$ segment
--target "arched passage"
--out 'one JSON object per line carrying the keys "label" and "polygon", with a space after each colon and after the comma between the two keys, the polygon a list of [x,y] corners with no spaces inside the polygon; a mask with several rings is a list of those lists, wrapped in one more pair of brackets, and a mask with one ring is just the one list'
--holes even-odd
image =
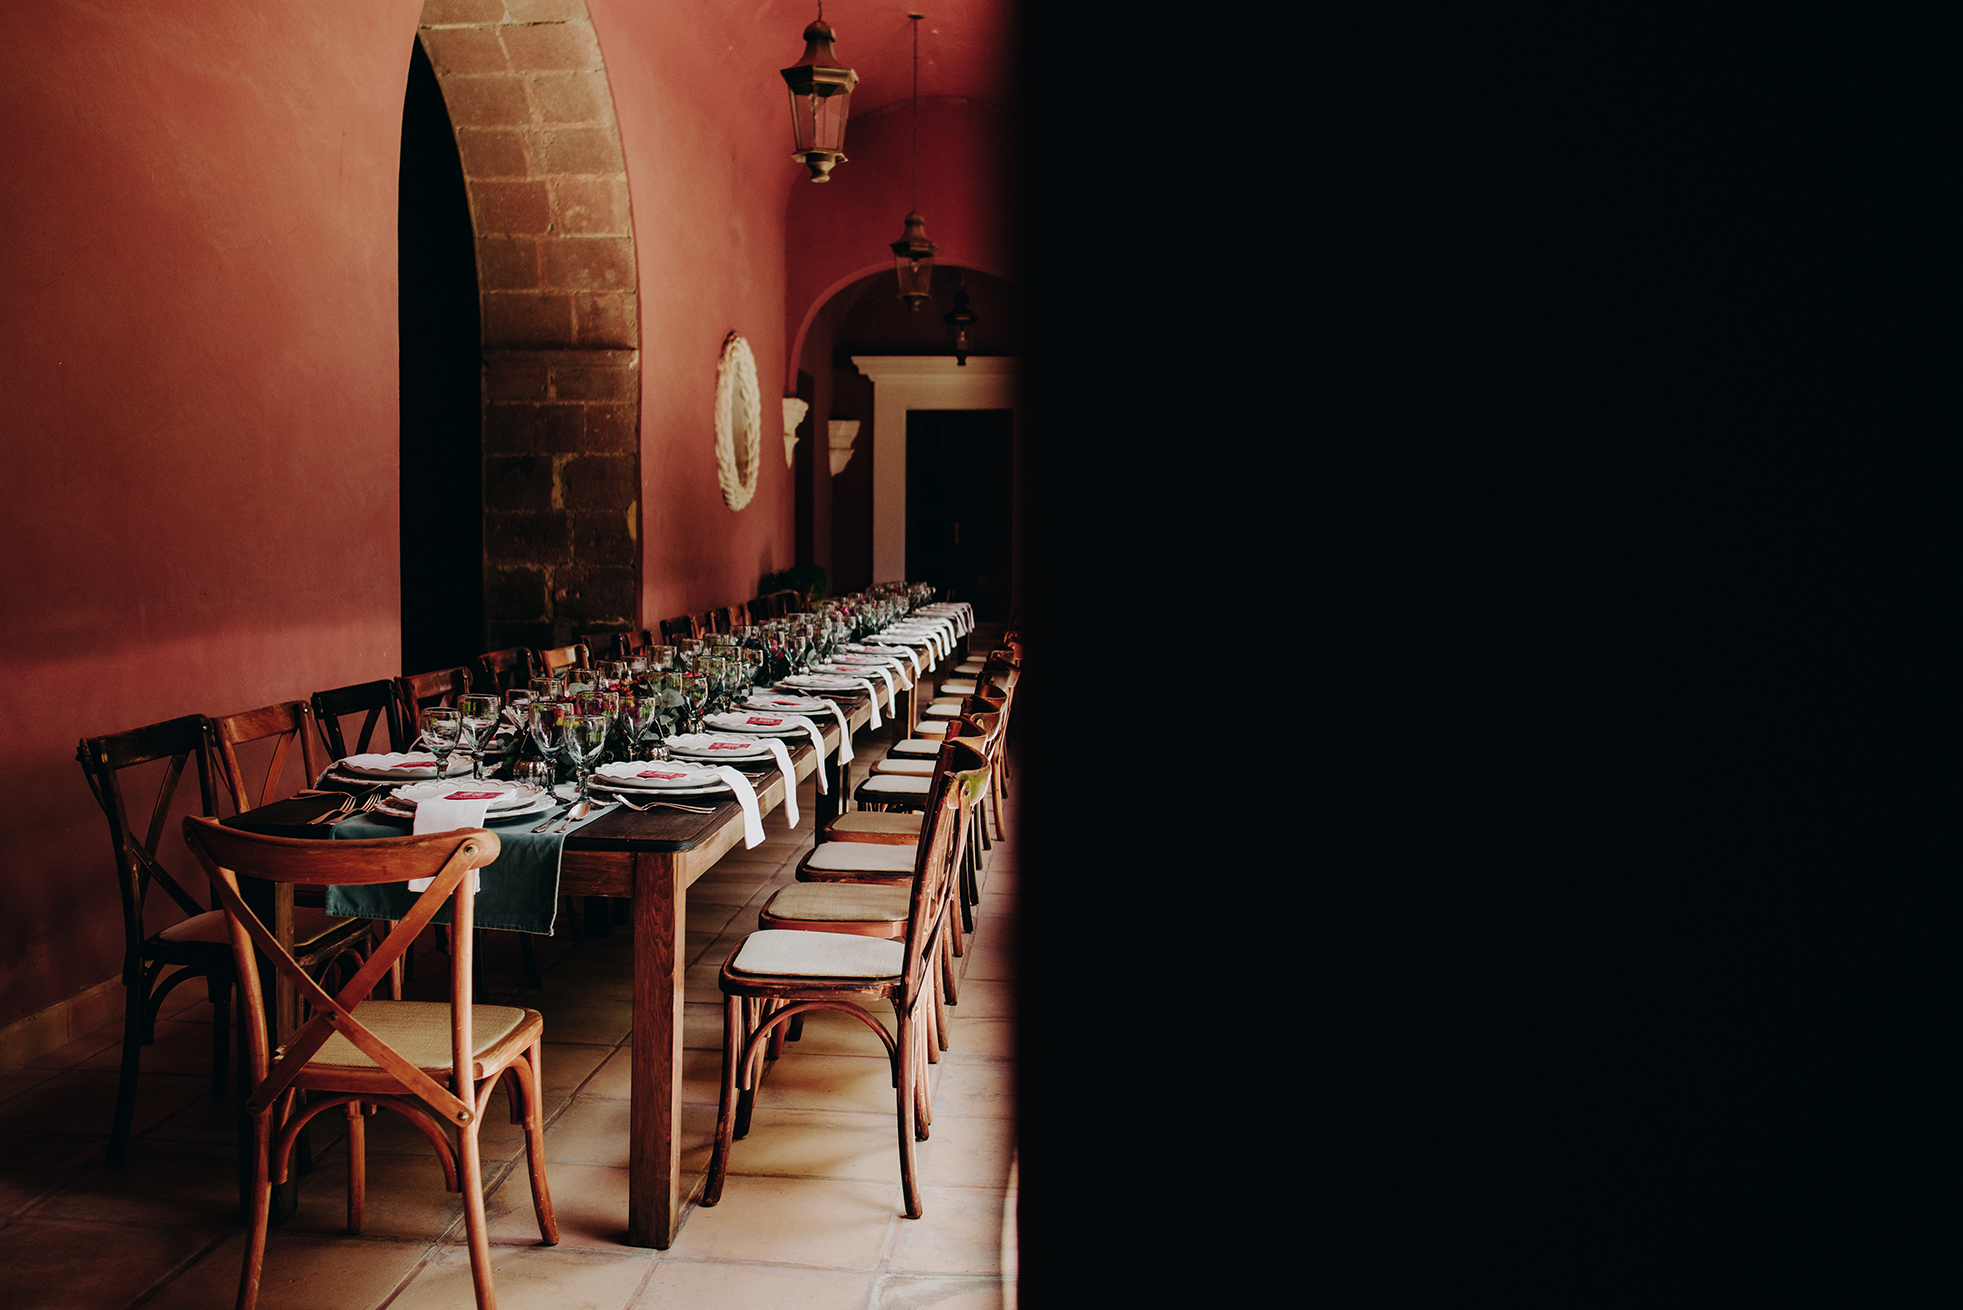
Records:
{"label": "arched passage", "polygon": [[640,361],[637,267],[624,158],[604,62],[583,0],[427,0],[418,29],[454,126],[474,230],[482,331],[484,648],[563,645],[581,634],[638,626]]}

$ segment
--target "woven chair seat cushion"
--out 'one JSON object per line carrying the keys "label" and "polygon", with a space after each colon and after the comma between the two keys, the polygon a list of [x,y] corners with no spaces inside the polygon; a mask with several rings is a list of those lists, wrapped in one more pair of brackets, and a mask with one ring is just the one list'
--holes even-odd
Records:
{"label": "woven chair seat cushion", "polygon": [[789,930],[760,930],[749,935],[728,967],[735,972],[776,976],[835,978],[895,979],[901,976],[906,956],[903,942],[851,934]]}
{"label": "woven chair seat cushion", "polygon": [[875,763],[872,767],[874,773],[884,775],[908,775],[921,776],[930,775],[936,767],[935,759],[916,759],[894,758],[890,756]]}
{"label": "woven chair seat cushion", "polygon": [[[916,848],[907,846],[844,841],[819,843],[804,862],[806,868],[835,872],[901,873],[911,874],[916,864]],[[915,816],[882,816],[877,817],[910,818]]]}
{"label": "woven chair seat cushion", "polygon": [[[764,908],[764,913],[783,919],[830,922],[900,923],[906,920],[910,911],[911,887],[839,883],[796,883],[779,890]],[[901,848],[885,848],[908,853]]]}
{"label": "woven chair seat cushion", "polygon": [[907,835],[917,839],[923,827],[925,816],[922,812],[893,813],[889,812],[856,811],[841,815],[826,825],[826,833],[830,835],[864,834]]}
{"label": "woven chair seat cushion", "polygon": [[939,739],[909,738],[895,744],[889,752],[889,758],[894,755],[924,755],[930,757],[937,756],[943,743]]}
{"label": "woven chair seat cushion", "polygon": [[[223,911],[207,911],[170,926],[155,934],[159,939],[175,943],[206,943],[230,946],[230,936]],[[350,921],[346,917],[329,915],[317,907],[294,907],[294,949],[303,955],[308,945]]]}
{"label": "woven chair seat cushion", "polygon": [[[368,1000],[354,1008],[356,1019],[411,1063],[425,1071],[451,1069],[452,1008],[447,1002],[407,1002]],[[479,1059],[525,1024],[536,1013],[519,1007],[472,1005],[473,1059]],[[308,1064],[309,1069],[377,1069],[379,1065],[339,1032],[330,1036]]]}
{"label": "woven chair seat cushion", "polygon": [[899,795],[924,796],[929,793],[932,779],[925,777],[910,777],[887,774],[879,774],[870,778],[858,789],[862,793],[883,793]]}

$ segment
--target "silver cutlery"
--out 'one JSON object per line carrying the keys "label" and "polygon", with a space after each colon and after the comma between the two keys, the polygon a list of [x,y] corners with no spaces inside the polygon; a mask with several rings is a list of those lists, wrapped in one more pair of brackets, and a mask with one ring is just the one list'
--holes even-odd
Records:
{"label": "silver cutlery", "polygon": [[616,797],[617,803],[635,812],[644,812],[656,807],[667,807],[698,814],[714,814],[719,807],[703,807],[658,800],[639,805],[620,797]]}

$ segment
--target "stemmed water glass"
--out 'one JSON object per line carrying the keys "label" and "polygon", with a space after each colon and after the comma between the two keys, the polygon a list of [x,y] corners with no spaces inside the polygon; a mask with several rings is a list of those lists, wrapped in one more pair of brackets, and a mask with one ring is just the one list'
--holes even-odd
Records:
{"label": "stemmed water glass", "polygon": [[606,713],[574,715],[566,725],[565,748],[575,766],[579,801],[590,802],[588,784],[591,775],[590,766],[596,762],[604,750],[612,717]]}
{"label": "stemmed water glass", "polygon": [[421,736],[424,746],[437,758],[436,776],[442,777],[448,757],[460,744],[463,722],[458,709],[436,707],[423,711]]}
{"label": "stemmed water glass", "polygon": [[565,746],[565,725],[572,715],[572,707],[561,701],[533,700],[528,706],[527,729],[548,767],[555,756]]}
{"label": "stemmed water glass", "polygon": [[494,733],[487,733],[487,729],[494,730],[500,719],[500,701],[498,697],[484,694],[472,694],[459,697],[458,710],[462,725],[469,730],[469,747],[473,763],[472,780],[482,780],[485,749]]}
{"label": "stemmed water glass", "polygon": [[688,711],[687,728],[691,733],[700,731],[702,711],[710,693],[709,676],[706,670],[696,670],[680,674],[681,689]]}
{"label": "stemmed water glass", "polygon": [[636,695],[624,699],[618,718],[621,729],[631,743],[633,751],[638,751],[644,747],[658,719],[660,707],[657,698],[658,693]]}

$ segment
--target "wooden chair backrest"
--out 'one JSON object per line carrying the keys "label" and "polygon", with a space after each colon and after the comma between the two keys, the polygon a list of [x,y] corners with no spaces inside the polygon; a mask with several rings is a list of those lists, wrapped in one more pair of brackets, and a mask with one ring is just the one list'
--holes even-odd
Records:
{"label": "wooden chair backrest", "polygon": [[406,735],[411,742],[420,735],[423,710],[436,707],[455,708],[459,697],[470,693],[473,680],[472,670],[465,665],[454,668],[413,675],[403,675],[396,680],[401,701]]}
{"label": "wooden chair backrest", "polygon": [[595,661],[614,660],[626,657],[624,634],[616,632],[584,635],[579,641],[588,648],[589,658]]}
{"label": "wooden chair backrest", "polygon": [[677,638],[696,637],[702,635],[697,629],[695,617],[686,614],[673,618],[661,620],[659,625],[663,636],[663,644],[672,644]]}
{"label": "wooden chair backrest", "polygon": [[655,644],[651,630],[643,629],[623,634],[627,652],[630,656],[646,650]]}
{"label": "wooden chair backrest", "polygon": [[529,648],[518,647],[481,654],[478,658],[477,690],[487,694],[500,694],[515,687],[524,687],[531,676],[532,653]]}
{"label": "wooden chair backrest", "polygon": [[768,596],[759,596],[747,602],[746,607],[749,622],[754,624],[770,618],[777,617],[773,612],[772,602]]}
{"label": "wooden chair backrest", "polygon": [[[375,727],[385,716],[387,735],[386,750],[396,752],[405,751],[410,739],[405,730],[398,684],[395,679],[383,679],[314,693],[311,702],[314,718],[324,737],[328,751],[333,760],[343,759],[352,754],[369,753]],[[354,713],[365,713],[355,749],[350,752],[343,737],[342,717]]]}
{"label": "wooden chair backrest", "polygon": [[[211,718],[219,765],[236,813],[268,804],[279,798],[282,776],[296,741],[300,745],[304,770],[303,787],[312,787],[330,762],[323,758],[325,751],[310,702],[296,700]],[[253,797],[234,747],[270,738],[275,739],[273,754],[258,795]]]}
{"label": "wooden chair backrest", "polygon": [[565,670],[575,668],[582,670],[591,669],[589,648],[581,642],[567,646],[536,651],[537,659],[535,672],[545,675],[557,675]]}
{"label": "wooden chair backrest", "polygon": [[939,939],[948,918],[947,910],[953,887],[956,862],[966,847],[970,816],[988,778],[988,768],[954,771],[936,779],[917,852],[915,875],[911,888],[906,942],[905,1009],[910,1012],[928,992],[928,981],[939,957]]}
{"label": "wooden chair backrest", "polygon": [[[255,1113],[271,1105],[330,1036],[340,1032],[452,1125],[475,1111],[362,1026],[353,1013],[471,871],[494,862],[501,847],[496,834],[478,828],[379,840],[335,842],[265,836],[225,827],[207,818],[186,817],[182,832],[228,916],[254,1088],[247,1104]],[[243,874],[275,882],[317,885],[360,885],[429,877],[435,880],[337,996],[328,996],[241,899],[236,877]],[[451,969],[452,1069],[468,1072],[473,1049],[471,1003],[474,896],[454,896]],[[257,957],[260,953],[292,984],[314,1015],[288,1038],[277,1064],[272,1064]]]}
{"label": "wooden chair backrest", "polygon": [[704,636],[713,633],[721,633],[727,631],[723,624],[724,612],[718,609],[712,609],[694,617],[697,636]]}
{"label": "wooden chair backrest", "polygon": [[[202,815],[216,815],[218,806],[211,761],[212,729],[204,715],[191,715],[121,733],[81,739],[76,757],[107,820],[123,906],[126,942],[124,979],[131,984],[145,937],[144,912],[151,884],[159,883],[188,918],[206,910],[158,860],[158,849],[186,762],[195,757]],[[170,760],[142,834],[131,826],[120,781],[122,770],[163,759]]]}
{"label": "wooden chair backrest", "polygon": [[747,625],[751,622],[747,608],[743,603],[726,606],[721,612],[724,626],[719,631],[732,634],[736,628]]}

